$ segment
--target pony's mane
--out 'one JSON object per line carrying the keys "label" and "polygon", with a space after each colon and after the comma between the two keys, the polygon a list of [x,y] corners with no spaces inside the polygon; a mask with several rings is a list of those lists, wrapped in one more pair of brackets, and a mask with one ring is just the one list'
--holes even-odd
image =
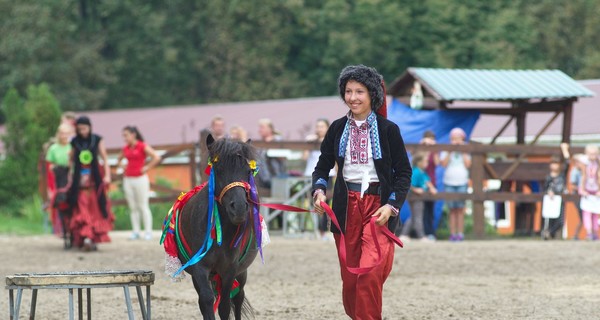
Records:
{"label": "pony's mane", "polygon": [[209,150],[211,157],[218,157],[218,161],[215,165],[231,168],[241,167],[248,164],[248,161],[256,160],[256,153],[254,148],[250,144],[225,138],[216,141],[211,145],[209,146]]}

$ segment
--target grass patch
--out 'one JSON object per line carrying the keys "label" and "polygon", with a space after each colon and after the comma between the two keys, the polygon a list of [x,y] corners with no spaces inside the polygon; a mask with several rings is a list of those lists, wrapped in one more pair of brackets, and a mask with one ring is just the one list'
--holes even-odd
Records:
{"label": "grass patch", "polygon": [[37,194],[28,199],[16,200],[4,205],[0,206],[0,234],[21,235],[33,235],[42,234],[45,232],[44,221],[46,214],[42,208],[42,200]]}

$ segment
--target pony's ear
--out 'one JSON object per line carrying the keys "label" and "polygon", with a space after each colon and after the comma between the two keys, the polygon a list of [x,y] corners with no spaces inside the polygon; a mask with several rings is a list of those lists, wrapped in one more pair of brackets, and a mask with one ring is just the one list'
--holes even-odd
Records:
{"label": "pony's ear", "polygon": [[215,141],[214,137],[209,133],[206,139],[206,143],[207,147],[210,147]]}
{"label": "pony's ear", "polygon": [[249,138],[246,142],[246,144],[251,145],[252,145],[252,140],[250,139]]}

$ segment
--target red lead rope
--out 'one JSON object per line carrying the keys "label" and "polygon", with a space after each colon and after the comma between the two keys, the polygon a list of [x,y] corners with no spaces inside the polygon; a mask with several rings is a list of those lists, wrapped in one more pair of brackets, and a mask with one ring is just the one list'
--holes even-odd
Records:
{"label": "red lead rope", "polygon": [[[378,258],[374,265],[365,267],[352,267],[348,266],[346,256],[347,256],[346,251],[345,238],[343,232],[340,232],[340,246],[339,251],[340,259],[347,270],[351,273],[358,275],[367,273],[381,264],[383,260],[383,257],[381,253],[381,247],[376,236],[377,227],[376,222],[377,217],[372,217],[369,223],[375,244],[378,256]],[[277,210],[296,212],[314,212],[309,210],[303,209],[298,207],[281,204],[271,204],[261,203],[258,205]],[[334,225],[341,231],[339,223],[332,209],[322,201],[321,206],[322,206]],[[381,229],[384,234],[397,245],[402,248],[403,244],[401,240],[392,233],[386,226],[382,226]]]}

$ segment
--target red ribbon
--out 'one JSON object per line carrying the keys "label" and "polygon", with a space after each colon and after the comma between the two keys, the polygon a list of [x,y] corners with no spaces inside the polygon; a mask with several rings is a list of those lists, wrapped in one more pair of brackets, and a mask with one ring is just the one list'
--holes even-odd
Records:
{"label": "red ribbon", "polygon": [[[350,267],[347,263],[347,257],[344,233],[340,231],[340,244],[339,251],[340,259],[347,270],[351,273],[358,275],[367,273],[377,267],[382,263],[383,259],[381,252],[381,247],[376,236],[376,228],[378,227],[376,223],[377,217],[373,216],[369,223],[373,237],[378,256],[377,260],[372,266],[362,267]],[[258,205],[273,209],[294,212],[315,212],[290,205],[278,204],[258,203]],[[335,226],[341,231],[342,229],[332,209],[325,203],[321,201],[321,205]],[[383,233],[391,240],[400,247],[403,248],[403,242],[397,237],[385,226],[381,226]]]}

